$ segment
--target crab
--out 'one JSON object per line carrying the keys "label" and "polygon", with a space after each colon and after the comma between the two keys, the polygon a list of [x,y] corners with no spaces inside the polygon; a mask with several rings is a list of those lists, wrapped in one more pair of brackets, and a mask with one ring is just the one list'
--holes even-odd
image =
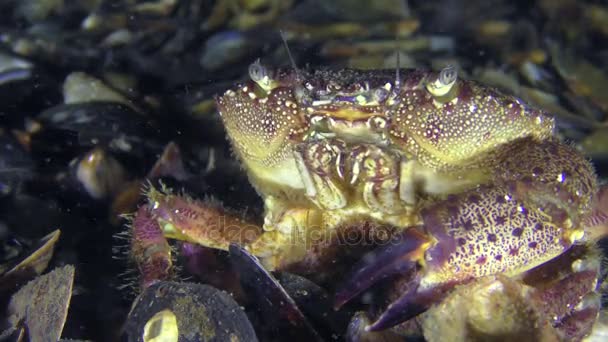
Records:
{"label": "crab", "polygon": [[[577,288],[575,299],[568,299],[569,311],[560,313],[560,319],[583,307],[589,322],[596,318],[600,304],[580,304],[581,299],[598,289],[599,262],[583,263],[570,255],[575,247],[592,245],[606,221],[605,211],[600,210],[598,180],[591,163],[572,146],[557,140],[554,118],[512,96],[470,80],[462,79],[452,66],[438,72],[421,70],[299,70],[295,68],[268,69],[256,61],[249,68],[250,80],[216,97],[217,107],[233,149],[254,188],[264,201],[265,215],[262,227],[218,206],[152,188],[147,192],[148,204],[139,208],[132,222],[132,253],[146,286],[171,276],[171,250],[166,239],[170,238],[226,251],[231,244],[238,244],[257,257],[268,271],[292,269],[311,274],[336,261],[338,247],[350,248],[358,242],[347,236],[370,236],[375,249],[361,260],[336,292],[336,309],[383,280],[396,276],[402,285],[389,303],[365,329],[385,330],[408,320],[447,300],[456,287],[490,278],[504,285],[513,280],[519,285],[531,272],[565,255],[580,266],[557,280]],[[590,246],[582,254],[598,261]]]}

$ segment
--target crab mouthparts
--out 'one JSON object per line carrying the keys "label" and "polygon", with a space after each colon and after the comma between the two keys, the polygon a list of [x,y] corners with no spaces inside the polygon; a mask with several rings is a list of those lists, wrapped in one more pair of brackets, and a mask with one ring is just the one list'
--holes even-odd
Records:
{"label": "crab mouthparts", "polygon": [[388,121],[383,114],[358,110],[355,108],[341,108],[341,109],[329,111],[317,111],[311,117],[309,121],[314,132],[324,136],[337,137],[349,142],[366,143],[381,145],[388,145],[386,132],[388,125]]}

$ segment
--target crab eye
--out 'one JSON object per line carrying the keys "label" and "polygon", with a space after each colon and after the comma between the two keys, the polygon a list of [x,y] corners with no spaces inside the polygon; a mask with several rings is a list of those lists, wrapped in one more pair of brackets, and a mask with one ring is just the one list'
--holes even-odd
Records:
{"label": "crab eye", "polygon": [[426,88],[433,96],[437,97],[441,97],[449,93],[453,87],[457,80],[458,76],[457,70],[455,66],[448,66],[441,70],[436,80],[432,82],[427,83]]}
{"label": "crab eye", "polygon": [[447,66],[446,68],[442,69],[439,75],[439,81],[445,86],[450,86],[454,84],[457,79],[457,70],[455,66]]}
{"label": "crab eye", "polygon": [[259,60],[259,59],[250,65],[248,71],[249,71],[249,75],[252,80],[257,83],[262,82],[266,78],[268,78],[268,73],[267,69],[263,66],[261,64]]}
{"label": "crab eye", "polygon": [[270,92],[273,89],[277,87],[277,82],[271,78],[269,70],[261,64],[259,60],[257,60],[250,65],[248,70],[250,78],[266,93]]}

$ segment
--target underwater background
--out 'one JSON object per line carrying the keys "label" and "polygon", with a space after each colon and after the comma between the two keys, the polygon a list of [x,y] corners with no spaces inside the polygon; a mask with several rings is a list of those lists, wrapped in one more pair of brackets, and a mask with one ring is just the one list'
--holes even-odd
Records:
{"label": "underwater background", "polygon": [[[452,65],[461,77],[494,86],[556,116],[557,134],[591,161],[602,183],[608,177],[608,1],[543,0],[529,1],[477,0],[463,1],[349,0],[151,0],[1,0],[0,5],[0,295],[1,338],[11,341],[45,341],[51,336],[88,341],[146,341],[140,331],[153,313],[146,311],[128,316],[139,291],[138,274],[129,259],[129,216],[143,201],[141,194],[147,184],[161,184],[198,198],[206,198],[261,221],[264,205],[231,152],[213,97],[249,78],[249,66],[258,60],[267,67],[382,69],[415,68],[439,70]],[[180,337],[180,341],[210,340],[269,340],[376,341],[425,340],[421,335],[404,337],[390,334],[346,335],[351,316],[333,310],[329,293],[310,281],[287,273],[275,275],[296,305],[283,310],[258,310],[231,270],[229,253],[206,250],[194,266],[176,256],[178,282],[212,284],[208,287],[186,286],[175,290],[197,305],[183,310],[194,322],[201,321],[207,334]],[[154,296],[138,298],[150,311],[163,307]],[[605,324],[597,340],[608,339],[605,314],[597,325]],[[227,289],[237,301],[225,297],[216,288]],[[246,315],[230,314],[244,307]],[[262,286],[278,290],[260,280]]]}

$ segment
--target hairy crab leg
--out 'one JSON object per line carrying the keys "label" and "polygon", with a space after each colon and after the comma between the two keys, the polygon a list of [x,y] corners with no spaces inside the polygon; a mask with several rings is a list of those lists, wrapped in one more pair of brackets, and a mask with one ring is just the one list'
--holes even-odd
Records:
{"label": "hairy crab leg", "polygon": [[145,287],[155,280],[171,279],[171,250],[165,239],[173,239],[206,247],[228,251],[229,244],[236,244],[244,247],[249,252],[259,258],[267,269],[273,270],[298,264],[305,270],[311,270],[331,257],[332,253],[325,253],[329,250],[324,248],[325,244],[334,242],[337,233],[325,231],[320,210],[305,208],[288,208],[277,218],[272,230],[265,230],[260,226],[225,210],[219,204],[196,201],[182,195],[173,194],[167,189],[157,190],[151,187],[145,192],[149,203],[139,208],[132,222],[132,257],[140,271]]}
{"label": "hairy crab leg", "polygon": [[203,203],[167,192],[163,193],[150,187],[147,196],[149,202],[148,206],[151,213],[157,220],[165,236],[169,238],[195,243],[208,247],[227,250],[230,243],[237,243],[241,245],[247,245],[258,238],[262,232],[259,226],[228,212],[219,205],[212,203]]}
{"label": "hairy crab leg", "polygon": [[522,283],[535,289],[531,297],[536,302],[535,307],[566,341],[580,341],[591,329],[601,308],[601,297],[598,292],[602,282],[602,253],[591,245],[575,245],[567,252],[543,265],[529,271],[522,278]]}
{"label": "hairy crab leg", "polygon": [[131,255],[138,269],[142,288],[146,288],[158,281],[165,280],[169,280],[172,276],[172,264],[171,249],[156,220],[147,206],[143,206],[138,209],[131,224]]}
{"label": "hairy crab leg", "polygon": [[140,207],[136,213],[131,224],[132,237],[131,242],[131,254],[141,276],[142,287],[146,287],[160,280],[169,280],[172,276],[172,265],[171,248],[167,241],[167,237],[175,239],[217,249],[228,250],[230,243],[236,243],[247,246],[261,235],[262,229],[258,226],[253,224],[226,211],[218,205],[198,202],[185,197],[172,194],[167,191],[162,192],[150,187],[147,192],[148,203]]}

